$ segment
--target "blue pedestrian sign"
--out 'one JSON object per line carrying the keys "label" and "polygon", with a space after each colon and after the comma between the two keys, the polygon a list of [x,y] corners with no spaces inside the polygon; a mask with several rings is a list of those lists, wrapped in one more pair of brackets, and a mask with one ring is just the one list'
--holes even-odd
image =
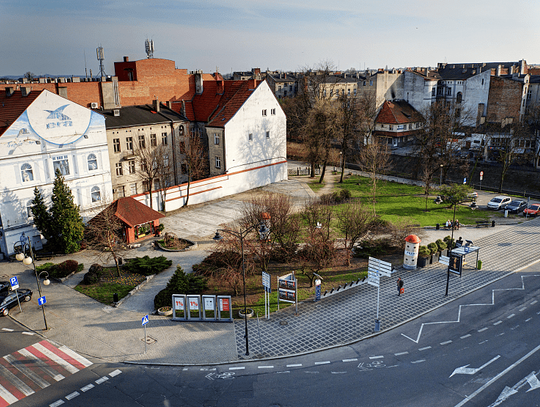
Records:
{"label": "blue pedestrian sign", "polygon": [[14,290],[18,288],[19,288],[18,278],[15,276],[10,278],[11,289]]}
{"label": "blue pedestrian sign", "polygon": [[44,296],[40,297],[38,300],[38,304],[40,305],[44,305],[46,302],[46,297]]}
{"label": "blue pedestrian sign", "polygon": [[145,315],[142,319],[142,325],[144,326],[149,322],[149,318],[148,315]]}

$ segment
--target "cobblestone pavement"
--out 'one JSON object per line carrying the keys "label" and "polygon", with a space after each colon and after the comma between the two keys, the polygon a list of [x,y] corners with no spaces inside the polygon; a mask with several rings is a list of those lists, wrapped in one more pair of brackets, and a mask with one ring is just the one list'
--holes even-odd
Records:
{"label": "cobblestone pavement", "polygon": [[[467,293],[477,289],[539,259],[539,253],[531,249],[538,243],[540,219],[505,228],[501,231],[474,241],[475,246],[480,246],[479,259],[483,261],[482,270],[474,270],[476,254],[472,254],[461,277],[451,274],[449,285],[449,296],[445,297],[447,275],[445,266],[437,264],[411,271],[399,269],[389,278],[381,278],[379,319],[381,330],[388,329],[451,301]],[[249,335],[250,357],[245,357],[244,320],[235,321],[236,342],[239,359],[251,359],[261,357],[275,357],[312,351],[323,348],[345,344],[361,339],[373,333],[376,317],[377,288],[366,284],[348,289],[318,302],[306,301],[298,305],[298,315],[294,314],[294,305],[271,315],[270,320],[251,318],[248,323]],[[398,297],[396,286],[397,276],[404,280],[405,294]]]}

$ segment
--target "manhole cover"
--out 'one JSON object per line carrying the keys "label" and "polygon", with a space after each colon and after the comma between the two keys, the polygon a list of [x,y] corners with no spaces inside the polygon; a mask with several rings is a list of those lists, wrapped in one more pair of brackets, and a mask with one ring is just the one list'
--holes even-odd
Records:
{"label": "manhole cover", "polygon": [[280,321],[280,325],[288,325],[288,322],[286,321]]}
{"label": "manhole cover", "polygon": [[[147,336],[146,339],[146,343],[148,344],[152,344],[156,342],[157,342],[157,340],[151,337]],[[145,342],[145,338],[142,338],[141,341]]]}

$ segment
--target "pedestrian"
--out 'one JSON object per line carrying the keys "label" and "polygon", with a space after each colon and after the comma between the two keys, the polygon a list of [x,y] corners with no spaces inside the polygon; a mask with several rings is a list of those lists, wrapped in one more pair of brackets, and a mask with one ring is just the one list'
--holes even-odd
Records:
{"label": "pedestrian", "polygon": [[404,291],[403,288],[404,283],[402,279],[399,277],[397,281],[397,283],[398,297]]}

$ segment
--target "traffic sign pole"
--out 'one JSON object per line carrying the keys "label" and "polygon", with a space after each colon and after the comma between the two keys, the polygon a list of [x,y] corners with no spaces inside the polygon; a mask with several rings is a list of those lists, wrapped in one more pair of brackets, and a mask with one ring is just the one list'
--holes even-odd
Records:
{"label": "traffic sign pole", "polygon": [[482,171],[480,171],[480,191],[481,189],[482,183],[484,172]]}
{"label": "traffic sign pole", "polygon": [[145,350],[144,352],[146,355],[147,351],[147,340],[146,327],[147,323],[148,325],[149,319],[148,315],[145,315],[142,319],[142,324],[144,328],[144,336]]}
{"label": "traffic sign pole", "polygon": [[15,291],[20,312],[22,313],[23,312],[22,309],[20,302],[20,301],[17,290],[19,286],[17,276],[14,276],[10,278],[10,281],[11,289]]}

